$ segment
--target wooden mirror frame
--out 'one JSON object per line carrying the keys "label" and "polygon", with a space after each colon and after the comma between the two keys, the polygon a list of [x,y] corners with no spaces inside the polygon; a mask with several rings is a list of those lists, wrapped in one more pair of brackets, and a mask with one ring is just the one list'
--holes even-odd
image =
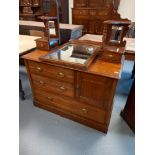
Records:
{"label": "wooden mirror frame", "polygon": [[[131,24],[131,21],[127,19],[123,19],[125,20],[110,20],[104,21],[104,25],[105,25],[107,29],[107,33],[105,39],[103,35],[103,44],[110,45],[110,46],[125,47],[126,43],[126,41],[123,41],[123,37],[124,38],[126,34],[129,29],[129,25]],[[111,42],[110,40],[112,32],[112,27],[115,26],[122,27],[122,29],[120,33],[120,41],[118,42]]]}

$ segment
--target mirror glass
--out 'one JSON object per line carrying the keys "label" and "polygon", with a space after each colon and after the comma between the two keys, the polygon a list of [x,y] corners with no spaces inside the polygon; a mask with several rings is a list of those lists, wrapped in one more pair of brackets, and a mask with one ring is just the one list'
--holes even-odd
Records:
{"label": "mirror glass", "polygon": [[111,31],[110,42],[113,43],[120,43],[121,39],[121,35],[123,28],[123,26],[113,25]]}
{"label": "mirror glass", "polygon": [[50,35],[56,35],[55,22],[53,21],[49,21],[49,31]]}
{"label": "mirror glass", "polygon": [[97,49],[97,46],[89,45],[79,45],[73,44],[69,44],[60,49],[47,55],[46,58],[53,60],[58,60],[74,63],[84,64],[91,56]]}

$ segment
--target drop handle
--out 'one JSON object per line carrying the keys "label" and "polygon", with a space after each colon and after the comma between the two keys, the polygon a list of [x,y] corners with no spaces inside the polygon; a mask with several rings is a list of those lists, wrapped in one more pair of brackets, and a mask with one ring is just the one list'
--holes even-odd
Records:
{"label": "drop handle", "polygon": [[53,98],[50,96],[48,96],[47,99],[51,101],[53,101]]}
{"label": "drop handle", "polygon": [[87,109],[83,108],[82,107],[82,112],[87,113]]}
{"label": "drop handle", "polygon": [[59,77],[63,78],[65,75],[64,73],[60,72],[58,74]]}
{"label": "drop handle", "polygon": [[37,67],[38,72],[39,71],[42,71],[42,68],[41,67]]}
{"label": "drop handle", "polygon": [[39,81],[40,84],[43,85],[46,83],[43,81]]}
{"label": "drop handle", "polygon": [[110,54],[108,56],[112,58],[114,56]]}
{"label": "drop handle", "polygon": [[63,86],[61,86],[60,89],[64,91],[67,89]]}

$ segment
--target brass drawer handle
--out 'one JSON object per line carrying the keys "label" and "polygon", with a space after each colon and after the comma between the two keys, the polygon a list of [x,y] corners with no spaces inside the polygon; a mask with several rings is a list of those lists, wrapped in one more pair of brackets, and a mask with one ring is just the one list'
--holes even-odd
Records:
{"label": "brass drawer handle", "polygon": [[60,72],[58,74],[59,77],[63,78],[65,75],[64,73]]}
{"label": "brass drawer handle", "polygon": [[64,91],[67,89],[63,86],[61,86],[60,89]]}
{"label": "brass drawer handle", "polygon": [[110,54],[108,56],[112,58],[114,56]]}
{"label": "brass drawer handle", "polygon": [[53,98],[50,96],[48,96],[47,99],[51,101],[53,101]]}
{"label": "brass drawer handle", "polygon": [[37,68],[38,71],[42,71],[42,68],[38,67]]}
{"label": "brass drawer handle", "polygon": [[45,82],[40,80],[39,83],[43,85],[44,83],[45,85]]}
{"label": "brass drawer handle", "polygon": [[87,109],[83,108],[82,107],[82,111],[85,113],[87,113]]}

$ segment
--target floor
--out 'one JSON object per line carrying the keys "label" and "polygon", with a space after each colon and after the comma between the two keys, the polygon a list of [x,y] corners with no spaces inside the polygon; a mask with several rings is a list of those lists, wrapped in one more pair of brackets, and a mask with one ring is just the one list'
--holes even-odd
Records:
{"label": "floor", "polygon": [[127,95],[129,92],[132,81],[130,78],[133,65],[133,62],[129,61],[126,61],[123,70],[122,77],[118,84],[116,92],[114,106],[108,133],[104,134],[96,130],[83,125],[62,117],[53,113],[48,112],[42,109],[33,106],[33,103],[31,91],[27,77],[25,72],[25,68],[20,68],[20,72],[23,84],[23,86],[26,96],[26,100],[20,100],[19,105],[19,114],[20,118],[19,120],[20,138],[20,142],[19,151],[20,155],[134,155],[135,149],[135,138],[133,133],[124,120],[120,116],[120,112],[126,103]]}

